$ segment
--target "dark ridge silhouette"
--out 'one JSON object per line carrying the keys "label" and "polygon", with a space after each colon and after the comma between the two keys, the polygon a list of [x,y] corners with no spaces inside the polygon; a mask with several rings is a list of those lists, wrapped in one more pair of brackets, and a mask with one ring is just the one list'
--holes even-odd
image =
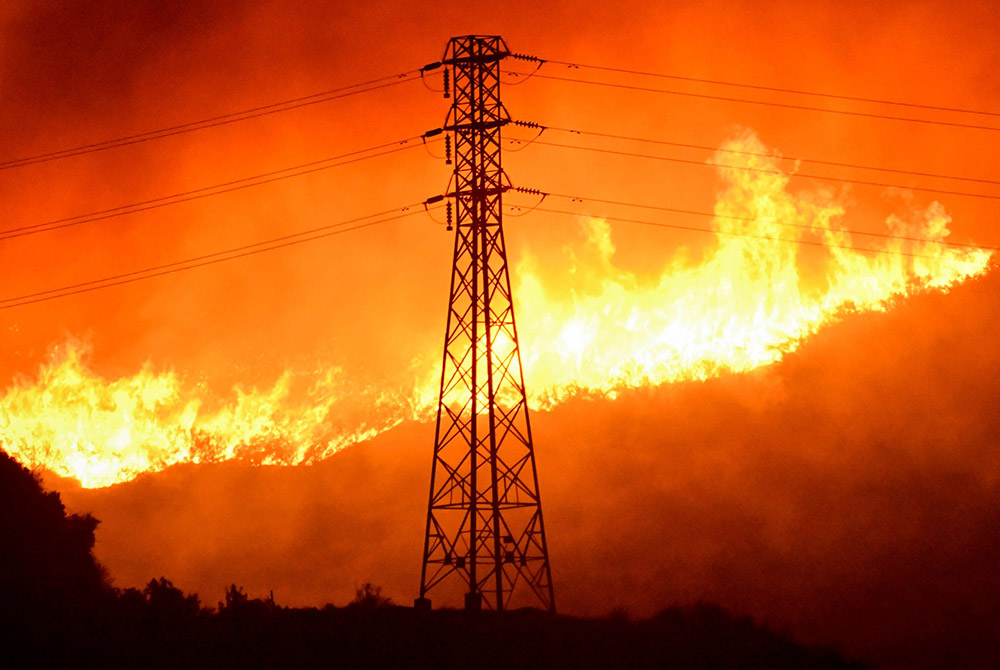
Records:
{"label": "dark ridge silhouette", "polygon": [[633,621],[621,612],[604,619],[585,619],[553,615],[533,609],[472,615],[456,610],[419,611],[394,605],[375,585],[364,583],[346,607],[292,608],[278,606],[270,594],[267,599],[252,598],[232,583],[215,610],[203,608],[196,595],[187,595],[165,578],[153,579],[142,589],[115,589],[91,553],[97,520],[90,516],[67,515],[58,493],[43,491],[38,478],[0,450],[0,617],[0,660],[3,667],[75,667],[214,668],[324,667],[491,668],[526,667],[576,668],[653,667],[694,668],[859,668],[832,650],[805,647],[746,618],[736,617],[712,604],[666,609],[650,619]]}

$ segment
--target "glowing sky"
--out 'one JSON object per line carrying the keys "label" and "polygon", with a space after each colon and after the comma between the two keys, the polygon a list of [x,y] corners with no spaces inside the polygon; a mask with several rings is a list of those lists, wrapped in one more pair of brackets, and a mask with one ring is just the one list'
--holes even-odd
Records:
{"label": "glowing sky", "polygon": [[[550,514],[554,578],[573,611],[599,613],[618,603],[646,609],[700,596],[887,659],[907,644],[851,617],[874,602],[839,592],[883,589],[878,618],[916,635],[964,618],[949,603],[956,592],[982,610],[998,586],[984,566],[997,549],[984,530],[995,522],[998,474],[991,417],[995,384],[993,276],[942,292],[892,302],[914,277],[942,286],[958,276],[911,258],[901,274],[880,256],[845,257],[821,248],[732,242],[723,236],[615,222],[620,217],[720,230],[730,221],[551,199],[544,204],[608,219],[535,212],[505,223],[524,341],[539,345],[524,354],[539,405],[562,395],[564,380],[607,392],[628,377],[626,400],[571,401],[539,416],[541,486]],[[6,2],[0,9],[0,162],[188,122],[419,67],[440,57],[448,36],[472,33],[501,34],[513,50],[546,58],[777,87],[979,110],[1000,110],[998,9],[988,2],[437,3],[353,2],[154,3]],[[331,439],[360,430],[362,439],[411,417],[423,421],[441,347],[452,243],[441,225],[421,215],[289,249],[120,287],[3,311],[0,362],[7,431],[18,418],[45,432],[30,390],[59,364],[100,390],[51,433],[64,437],[102,425],[121,442],[138,435],[162,451],[164,432],[134,419],[164,409],[183,430],[197,415],[253,434],[239,455],[249,463],[304,450],[299,432],[269,433],[268,420]],[[998,246],[998,200],[805,179],[796,172],[1000,196],[996,185],[778,161],[778,155],[996,180],[997,132],[586,86],[537,78],[503,90],[513,117],[557,126],[769,154],[739,158],[783,172],[753,180],[717,168],[533,145],[504,157],[513,183],[545,191],[727,215],[775,216],[810,226],[809,238],[882,248],[893,241],[841,237],[823,226],[929,238]],[[89,493],[64,480],[67,498],[103,518],[97,552],[126,585],[165,573],[187,588],[209,590],[221,578],[265,590],[278,582],[297,605],[350,592],[351,580],[383,582],[402,603],[416,564],[430,435],[426,421],[383,434],[379,456],[348,450],[318,466],[233,474],[204,465]],[[436,74],[420,82],[152,142],[0,172],[1,229],[16,228],[198,188],[412,136],[440,126],[447,106]],[[135,270],[421,201],[444,190],[449,175],[437,147],[411,150],[266,186],[39,235],[3,240],[4,298]],[[605,80],[681,91],[1000,126],[998,118],[609,74]],[[726,358],[752,361],[707,373],[697,347],[747,330],[754,318],[778,332],[757,349],[737,340]],[[724,154],[546,133],[545,140],[717,163]],[[239,508],[233,494],[249,481],[274,500],[272,510]],[[816,328],[847,302],[892,308]],[[264,527],[272,536],[272,553],[231,555]],[[636,516],[646,524],[616,533],[616,548],[595,544],[616,520]],[[816,330],[801,352],[771,368],[729,376],[773,359]],[[905,585],[961,570],[920,594]],[[670,335],[691,339],[692,358],[678,357]],[[548,64],[540,73],[584,78],[588,73]],[[373,470],[392,461],[398,477],[379,484]],[[361,483],[371,486],[373,507],[351,497]],[[284,408],[262,419],[253,409],[265,400]],[[221,460],[188,438],[186,454]],[[171,548],[152,556],[131,537]],[[719,374],[703,386],[668,382]],[[912,564],[960,565],[924,574]],[[416,500],[392,498],[391,480]],[[929,548],[948,531],[951,550]],[[511,195],[507,201],[530,207],[538,199]],[[940,256],[942,246],[903,250]],[[771,234],[766,222],[742,232]],[[767,576],[784,570],[787,585]]]}

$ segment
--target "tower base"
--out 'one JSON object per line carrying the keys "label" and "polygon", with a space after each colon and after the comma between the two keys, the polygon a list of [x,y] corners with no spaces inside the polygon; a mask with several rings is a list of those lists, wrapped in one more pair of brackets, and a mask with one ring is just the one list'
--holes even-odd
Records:
{"label": "tower base", "polygon": [[467,593],[465,596],[465,611],[470,612],[479,612],[482,608],[482,595],[479,593]]}

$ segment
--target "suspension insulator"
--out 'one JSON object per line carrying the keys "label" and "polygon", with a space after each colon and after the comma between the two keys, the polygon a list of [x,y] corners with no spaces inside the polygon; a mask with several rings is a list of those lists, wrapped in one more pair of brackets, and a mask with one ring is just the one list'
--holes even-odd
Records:
{"label": "suspension insulator", "polygon": [[450,98],[450,72],[447,68],[443,72],[443,98]]}
{"label": "suspension insulator", "polygon": [[446,231],[453,231],[452,220],[452,204],[450,200],[446,204]]}
{"label": "suspension insulator", "polygon": [[447,166],[452,164],[451,149],[451,137],[446,135],[445,138],[445,157]]}

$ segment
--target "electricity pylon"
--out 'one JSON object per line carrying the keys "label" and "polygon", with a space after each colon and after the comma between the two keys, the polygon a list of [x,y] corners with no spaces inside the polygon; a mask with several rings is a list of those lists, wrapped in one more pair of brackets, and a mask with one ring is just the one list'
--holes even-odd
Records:
{"label": "electricity pylon", "polygon": [[510,120],[500,100],[500,62],[510,54],[502,38],[494,36],[465,36],[450,39],[443,60],[446,98],[450,76],[453,101],[444,129],[454,140],[454,190],[446,195],[455,203],[455,245],[439,400],[418,607],[430,608],[429,591],[447,582],[465,589],[465,608],[505,610],[514,605],[535,605],[554,612],[555,606],[513,304],[502,225],[502,193],[510,187],[501,166],[501,128]]}

